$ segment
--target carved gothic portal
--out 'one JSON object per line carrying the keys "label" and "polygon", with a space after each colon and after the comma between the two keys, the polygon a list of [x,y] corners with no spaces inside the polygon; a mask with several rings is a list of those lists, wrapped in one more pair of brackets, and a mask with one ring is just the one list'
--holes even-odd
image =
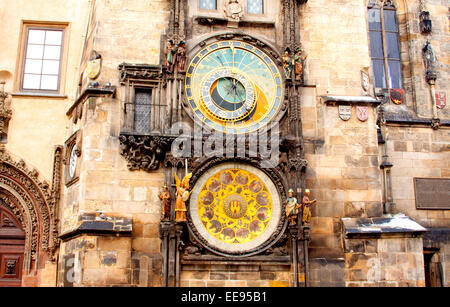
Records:
{"label": "carved gothic portal", "polygon": [[14,259],[10,259],[1,266],[5,265],[5,272],[19,272],[26,276],[35,276],[36,270],[42,267],[47,260],[52,260],[53,256],[58,240],[56,231],[55,212],[55,198],[48,183],[42,182],[38,179],[39,173],[35,170],[29,170],[23,161],[15,162],[6,151],[0,152],[0,208],[1,212],[6,212],[0,221],[0,229],[8,231],[8,229],[23,229],[23,234],[24,247],[22,251],[23,255],[13,264]]}
{"label": "carved gothic portal", "polygon": [[0,203],[0,287],[17,287],[22,285],[22,267],[24,258],[25,242],[25,232],[22,228],[21,224],[12,211],[8,210]]}

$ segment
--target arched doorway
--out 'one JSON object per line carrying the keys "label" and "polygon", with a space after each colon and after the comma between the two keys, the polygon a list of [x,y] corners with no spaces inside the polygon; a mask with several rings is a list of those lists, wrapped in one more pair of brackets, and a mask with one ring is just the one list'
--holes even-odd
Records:
{"label": "arched doorway", "polygon": [[6,209],[0,202],[0,287],[17,287],[22,285],[22,275],[25,247],[25,232],[22,227],[22,226],[13,213]]}

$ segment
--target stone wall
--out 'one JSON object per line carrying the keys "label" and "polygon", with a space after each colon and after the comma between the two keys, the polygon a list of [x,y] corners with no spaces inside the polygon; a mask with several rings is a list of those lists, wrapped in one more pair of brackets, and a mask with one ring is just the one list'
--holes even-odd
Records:
{"label": "stone wall", "polygon": [[348,121],[343,121],[339,116],[338,105],[326,105],[320,98],[315,98],[317,89],[305,86],[302,90],[302,118],[306,157],[309,163],[306,175],[306,185],[311,191],[311,199],[317,199],[317,203],[312,207],[312,228],[311,257],[318,257],[328,256],[332,258],[342,257],[342,246],[340,217],[379,216],[383,213],[382,204],[382,195],[381,172],[379,168],[378,146],[375,109],[369,106],[369,117],[367,121],[362,122],[356,118],[356,106],[352,106],[352,118]]}
{"label": "stone wall", "polygon": [[394,238],[356,239],[345,239],[346,286],[351,287],[425,287],[423,251],[422,238]]}
{"label": "stone wall", "polygon": [[[83,275],[87,280],[86,285],[118,284],[154,286],[160,285],[158,278],[149,277],[144,272],[151,275],[161,267],[160,244],[158,229],[161,212],[158,197],[159,188],[163,185],[164,177],[162,172],[147,173],[139,171],[133,172],[129,171],[125,160],[120,154],[119,135],[122,115],[121,92],[119,87],[114,97],[91,98],[80,102],[83,106],[83,118],[76,124],[71,125],[71,134],[80,128],[82,132],[82,151],[79,182],[65,189],[64,194],[69,196],[65,199],[62,220],[64,224],[63,232],[69,232],[77,226],[78,216],[87,213],[100,213],[122,216],[131,215],[133,224],[132,238],[98,238],[98,240],[109,240],[112,251],[116,241],[119,246],[124,239],[127,243],[121,247],[128,258],[126,267],[118,264],[124,262],[118,260],[110,275],[108,270],[100,273],[103,268],[108,268],[98,262],[102,253],[111,251],[98,244],[95,252],[84,255],[91,258],[90,270]],[[118,87],[118,65],[123,62],[159,64],[160,37],[167,25],[168,11],[170,5],[168,1],[108,1],[98,0],[93,2],[93,11],[89,39],[84,50],[84,62],[88,59],[92,49],[101,54],[103,60],[101,76],[96,80],[101,86],[109,82]],[[95,272],[99,272],[99,280],[95,279]],[[114,276],[114,270],[120,271]]]}
{"label": "stone wall", "polygon": [[388,129],[388,153],[392,164],[394,165],[391,170],[392,178],[393,197],[399,211],[408,215],[413,218],[420,224],[425,227],[448,227],[450,212],[447,210],[416,210],[414,180],[415,177],[435,178],[450,178],[450,135],[449,130],[444,128],[436,131],[430,128],[410,127],[398,127],[390,126]]}

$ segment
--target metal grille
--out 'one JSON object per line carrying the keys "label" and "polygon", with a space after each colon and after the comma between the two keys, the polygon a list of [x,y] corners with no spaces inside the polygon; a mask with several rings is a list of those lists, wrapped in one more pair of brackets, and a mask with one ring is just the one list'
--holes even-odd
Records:
{"label": "metal grille", "polygon": [[141,133],[149,132],[151,127],[151,104],[152,100],[151,91],[140,90],[136,90],[135,94],[134,125],[134,131]]}

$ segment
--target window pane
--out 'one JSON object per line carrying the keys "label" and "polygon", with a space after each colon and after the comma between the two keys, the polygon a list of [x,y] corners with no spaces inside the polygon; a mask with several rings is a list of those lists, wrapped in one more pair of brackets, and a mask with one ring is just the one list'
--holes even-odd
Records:
{"label": "window pane", "polygon": [[37,74],[41,74],[42,64],[42,60],[26,60],[25,65],[25,73]]}
{"label": "window pane", "polygon": [[42,45],[28,45],[27,49],[27,53],[26,58],[31,59],[42,59],[43,55],[44,46]]}
{"label": "window pane", "polygon": [[135,121],[134,125],[137,132],[150,132],[150,125],[151,105],[150,107],[151,101],[151,93],[147,91],[136,91],[135,96]]}
{"label": "window pane", "polygon": [[61,51],[61,47],[59,46],[45,46],[44,55],[44,59],[51,59],[58,60],[60,59]]}
{"label": "window pane", "polygon": [[40,87],[40,82],[41,76],[39,75],[32,75],[26,74],[24,75],[23,88],[26,89],[39,89]]}
{"label": "window pane", "polygon": [[58,76],[42,75],[42,78],[41,89],[46,90],[57,90],[58,88]]}
{"label": "window pane", "polygon": [[394,10],[384,10],[384,15],[385,31],[393,31],[397,32],[398,31],[398,27],[396,17],[396,11]]}
{"label": "window pane", "polygon": [[62,31],[47,31],[46,33],[45,44],[48,45],[61,45],[62,39]]}
{"label": "window pane", "polygon": [[248,13],[253,14],[262,14],[264,13],[263,8],[263,0],[247,0],[247,9]]}
{"label": "window pane", "polygon": [[369,9],[368,12],[369,26],[369,30],[380,30],[380,32],[382,28],[381,25],[381,13],[380,9]]}
{"label": "window pane", "polygon": [[383,46],[382,39],[382,33],[380,32],[376,32],[370,31],[370,43],[371,57],[374,58],[384,58]]}
{"label": "window pane", "polygon": [[382,60],[374,60],[372,61],[373,67],[374,86],[378,88],[385,88],[386,86],[385,72],[384,61]]}
{"label": "window pane", "polygon": [[217,5],[216,0],[200,0],[200,9],[212,10],[216,10],[217,9]]}
{"label": "window pane", "polygon": [[43,66],[42,73],[45,74],[49,74],[58,75],[59,73],[59,61],[48,60],[44,60],[43,62]]}
{"label": "window pane", "polygon": [[393,88],[400,89],[402,88],[401,75],[401,66],[400,61],[389,61],[389,69],[390,87]]}
{"label": "window pane", "polygon": [[396,59],[400,60],[400,56],[398,40],[398,35],[397,33],[393,33],[387,32],[386,35],[387,51],[389,60],[390,59]]}
{"label": "window pane", "polygon": [[28,44],[44,44],[45,32],[44,30],[29,30],[28,35]]}

